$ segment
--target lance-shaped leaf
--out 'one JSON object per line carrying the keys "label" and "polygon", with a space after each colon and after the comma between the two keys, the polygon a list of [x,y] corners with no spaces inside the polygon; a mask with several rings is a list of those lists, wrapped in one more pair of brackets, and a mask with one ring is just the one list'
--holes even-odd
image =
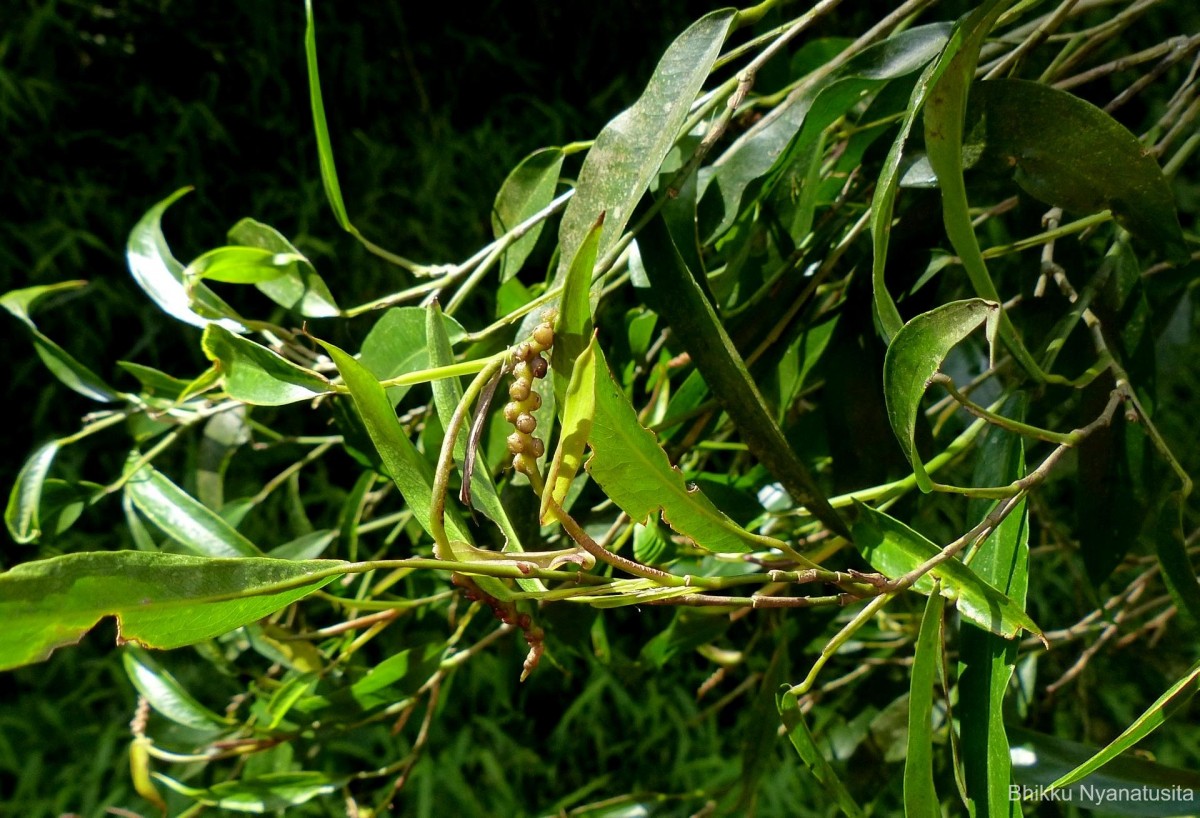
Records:
{"label": "lance-shaped leaf", "polygon": [[699,19],[673,42],[661,59],[641,97],[632,106],[607,124],[591,147],[579,175],[575,195],[565,211],[559,233],[561,251],[558,278],[563,278],[591,226],[602,212],[608,214],[599,248],[601,256],[616,243],[640,200],[677,138],[692,104],[708,76],[737,14],[733,9],[721,9]]}
{"label": "lance-shaped leaf", "polygon": [[[202,504],[151,466],[145,465],[126,483],[125,493],[141,513],[145,515],[155,526],[182,546],[200,555],[215,557],[253,557],[261,555],[261,550],[212,510]],[[136,451],[130,459],[136,459]]]}
{"label": "lance-shaped leaf", "polygon": [[737,426],[740,434],[752,453],[783,485],[790,495],[832,531],[845,535],[850,534],[845,524],[816,485],[808,469],[792,449],[744,362],[695,277],[685,264],[662,220],[654,220],[638,238],[642,256],[653,290],[653,307],[668,321],[675,336],[681,342],[716,397]]}
{"label": "lance-shaped leaf", "polygon": [[184,275],[184,267],[172,254],[161,229],[161,218],[167,208],[192,188],[182,188],[150,208],[132,230],[127,243],[127,260],[131,273],[138,284],[164,312],[177,319],[196,326],[203,327],[215,321],[228,330],[239,332],[244,330],[233,309],[201,282],[189,287]]}
{"label": "lance-shaped leaf", "polygon": [[591,341],[593,331],[591,289],[592,274],[596,263],[600,239],[607,215],[602,212],[590,229],[571,264],[564,282],[558,315],[554,324],[554,346],[551,352],[552,376],[556,404],[562,406],[577,361]]}
{"label": "lance-shaped leaf", "polygon": [[938,55],[948,39],[951,27],[943,22],[903,31],[865,49],[834,73],[802,95],[788,98],[731,145],[713,165],[713,171],[708,183],[718,189],[724,205],[724,217],[712,234],[719,235],[732,225],[738,214],[744,193],[753,182],[784,162],[806,155],[822,131],[862,100],[864,94],[894,79],[914,72]]}
{"label": "lance-shaped leaf", "polygon": [[[963,766],[968,802],[975,805],[976,813],[998,816],[1021,813],[1008,793],[1011,780],[1010,748],[1003,717],[1003,703],[1016,663],[1018,645],[969,624],[962,625],[958,682]],[[1026,602],[1029,565],[1029,524],[1027,502],[1024,498],[980,545],[971,559],[971,568],[979,577],[1024,609]],[[976,486],[1004,485],[1026,476],[1023,438],[992,426],[984,440],[972,482]],[[984,520],[994,504],[977,500],[967,507],[971,524]],[[1002,413],[1019,421],[1024,419],[1024,397],[1019,395],[1007,401]]]}
{"label": "lance-shaped leaf", "polygon": [[903,797],[905,808],[905,818],[939,818],[940,813],[933,772],[933,715],[934,693],[942,647],[942,624],[944,597],[940,594],[932,594],[928,599],[916,643],[910,684],[908,733],[903,782]]}
{"label": "lance-shaped leaf", "polygon": [[21,322],[28,332],[39,357],[54,376],[67,387],[88,398],[102,402],[113,402],[121,399],[121,394],[109,386],[99,377],[39,330],[33,321],[30,314],[36,302],[46,296],[87,286],[85,281],[71,281],[10,291],[0,297],[0,305]]}
{"label": "lance-shaped leaf", "polygon": [[196,700],[173,675],[162,668],[146,651],[134,648],[124,650],[122,657],[126,673],[137,690],[157,712],[174,722],[194,729],[211,731],[232,726],[233,721],[216,713]]}
{"label": "lance-shaped leaf", "polygon": [[0,671],[43,660],[56,648],[75,643],[102,618],[116,616],[119,642],[133,642],[145,647],[166,649],[190,644],[228,632],[271,613],[307,595],[339,576],[338,562],[256,559],[221,559],[139,552],[85,552],[25,563],[0,575]]}
{"label": "lance-shaped leaf", "polygon": [[1050,786],[1054,788],[1066,787],[1101,769],[1124,752],[1132,748],[1140,741],[1160,726],[1195,694],[1200,683],[1200,662],[1198,662],[1116,738],[1105,747],[1067,773],[1060,776]]}
{"label": "lance-shaped leaf", "polygon": [[11,490],[5,513],[6,526],[13,540],[23,544],[35,541],[41,534],[40,506],[46,477],[60,446],[57,441],[51,441],[38,448],[26,461],[22,467]]}
{"label": "lance-shaped leaf", "polygon": [[[1085,809],[1103,810],[1107,814],[1118,808],[1121,815],[1151,817],[1194,814],[1200,798],[1200,772],[1169,767],[1141,758],[1123,755],[1114,758],[1097,771],[1062,789],[1063,800]],[[1012,738],[1012,765],[1014,783],[1045,793],[1045,788],[1058,778],[1095,755],[1095,747],[1011,726],[1007,728]],[[1155,800],[1131,800],[1134,795],[1155,792]],[[1129,794],[1130,798],[1120,799],[1119,794]]]}
{"label": "lance-shaped leaf", "polygon": [[278,277],[255,283],[256,288],[282,307],[295,310],[305,317],[327,317],[339,315],[340,311],[326,284],[309,261],[278,231],[249,217],[241,220],[228,231],[227,237],[231,243],[269,251],[277,255],[293,255],[298,257],[295,262],[286,266]]}
{"label": "lance-shaped leaf", "polygon": [[[549,205],[554,197],[563,161],[563,152],[559,147],[538,150],[524,158],[510,173],[503,183],[495,199],[491,218],[494,237],[499,238]],[[536,225],[506,249],[501,260],[499,280],[503,283],[517,274],[534,248],[545,222]]]}
{"label": "lance-shaped leaf", "polygon": [[778,695],[776,704],[789,739],[807,769],[844,814],[850,818],[860,818],[865,815],[853,798],[817,744],[804,719],[796,693],[786,690]]}
{"label": "lance-shaped leaf", "polygon": [[884,366],[884,394],[888,415],[894,432],[913,468],[918,485],[923,492],[931,492],[933,484],[925,469],[915,443],[915,430],[922,399],[930,378],[936,374],[949,351],[978,327],[986,322],[986,335],[990,346],[993,341],[1000,310],[998,304],[980,299],[968,299],[947,304],[917,316],[903,326],[893,339],[887,351]]}
{"label": "lance-shaped leaf", "polygon": [[207,358],[215,362],[227,393],[233,399],[251,404],[272,406],[307,400],[331,391],[331,383],[317,372],[299,366],[261,345],[216,325],[211,325],[203,332],[202,347]]}
{"label": "lance-shaped leaf", "polygon": [[592,428],[595,412],[596,396],[597,342],[594,336],[592,341],[576,361],[563,403],[563,415],[559,442],[546,477],[540,512],[541,521],[546,524],[557,517],[549,508],[550,498],[559,506],[563,505],[572,482],[582,464],[583,456]]}
{"label": "lance-shaped leaf", "polygon": [[187,265],[184,271],[184,281],[209,280],[235,284],[250,284],[272,280],[284,274],[288,266],[303,258],[297,253],[278,253],[262,248],[236,246],[224,246],[207,251]]}
{"label": "lance-shaped leaf", "polygon": [[159,773],[153,773],[154,778],[176,792],[196,800],[205,805],[233,812],[263,813],[279,811],[306,803],[317,796],[329,794],[344,786],[348,776],[335,777],[322,772],[308,771],[286,771],[224,781],[207,788],[193,787]]}
{"label": "lance-shaped leaf", "polygon": [[636,522],[644,524],[661,511],[664,520],[677,532],[690,538],[700,547],[717,552],[745,552],[762,543],[727,517],[697,488],[690,488],[651,432],[641,425],[633,407],[610,372],[601,350],[598,345],[595,349],[596,365],[595,388],[595,416],[589,441],[592,453],[585,466],[588,472],[604,490],[606,494]]}
{"label": "lance-shaped leaf", "polygon": [[[1022,629],[1041,637],[1041,631],[1019,605],[983,580],[958,559],[950,559],[939,564],[919,579],[912,588],[927,596],[935,591],[935,580],[939,580],[938,592],[954,603],[962,616],[977,626],[1007,639],[1015,638]],[[878,510],[856,503],[860,513],[853,532],[853,542],[864,558],[876,571],[893,578],[902,576],[922,565],[940,552],[938,546],[901,522]]]}
{"label": "lance-shaped leaf", "polygon": [[1081,216],[1109,209],[1118,223],[1150,245],[1162,249],[1174,261],[1185,264],[1189,255],[1183,236],[1172,192],[1155,159],[1136,137],[1106,112],[1071,94],[1040,83],[1022,80],[997,80],[977,84],[971,92],[971,111],[980,115],[980,130],[985,152],[980,162],[993,161],[1013,171],[1016,182],[1029,194],[1042,201]]}
{"label": "lance-shaped leaf", "polygon": [[[380,380],[386,380],[431,366],[430,361],[426,310],[419,307],[400,307],[387,310],[374,325],[363,342],[358,361]],[[450,343],[455,344],[463,338],[465,331],[453,317],[442,314],[442,320]],[[389,399],[394,406],[406,395],[411,386],[394,386],[387,389]]]}

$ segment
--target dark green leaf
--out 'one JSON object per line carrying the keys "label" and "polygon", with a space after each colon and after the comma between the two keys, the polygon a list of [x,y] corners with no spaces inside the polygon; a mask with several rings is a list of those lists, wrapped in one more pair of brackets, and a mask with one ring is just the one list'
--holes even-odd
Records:
{"label": "dark green leaf", "polygon": [[[402,307],[388,310],[375,324],[364,340],[360,351],[359,362],[381,381],[430,367],[426,323],[426,310],[419,307]],[[464,337],[465,332],[457,320],[443,314],[442,318],[450,344],[455,344]],[[411,387],[407,386],[388,387],[387,394],[393,405],[397,404]]]}
{"label": "dark green leaf", "polygon": [[[494,237],[498,238],[548,206],[554,197],[563,161],[563,152],[559,147],[538,150],[523,159],[508,175],[496,196],[491,217]],[[518,273],[535,246],[544,224],[540,223],[507,248],[501,261],[500,282],[506,281]]]}
{"label": "dark green leaf", "polygon": [[933,707],[935,683],[937,679],[942,647],[942,621],[944,598],[940,593],[930,595],[926,605],[915,649],[909,696],[907,746],[905,762],[903,795],[906,818],[938,818],[941,814],[933,776]]}
{"label": "dark green leaf", "polygon": [[339,576],[337,561],[301,562],[265,559],[221,559],[169,554],[124,551],[79,553],[25,563],[0,574],[0,669],[7,669],[46,659],[55,648],[75,643],[103,617],[117,617],[119,640],[153,648],[174,648],[217,636],[267,615],[307,595]]}
{"label": "dark green leaf", "polygon": [[306,19],[305,50],[310,102],[317,145],[321,177],[327,199],[339,225],[346,231],[353,231],[341,193],[325,112],[318,68],[315,27],[312,0],[305,0]]}
{"label": "dark green leaf", "polygon": [[338,536],[338,530],[325,529],[313,531],[269,550],[267,556],[278,559],[305,560],[315,559],[325,552],[329,546]]}
{"label": "dark green leaf", "polygon": [[1037,82],[1021,80],[998,80],[978,83],[972,90],[971,109],[979,113],[986,157],[1013,171],[1020,188],[1041,201],[1081,216],[1109,209],[1121,225],[1178,263],[1186,263],[1189,257],[1170,188],[1154,157],[1131,132],[1102,110],[1069,93]]}
{"label": "dark green leaf", "polygon": [[217,325],[210,325],[205,331],[202,340],[202,347],[206,356],[215,363],[222,379],[225,391],[231,398],[248,404],[273,406],[311,399],[331,391],[331,384],[326,378],[315,372],[296,365],[266,347],[235,334]]}
{"label": "dark green leaf", "polygon": [[[913,588],[926,596],[934,592],[935,580],[940,580],[939,592],[954,603],[962,616],[976,625],[1007,639],[1014,639],[1022,629],[1039,636],[1041,632],[1021,607],[983,580],[959,560],[951,559],[939,564],[917,581]],[[857,549],[876,571],[893,578],[902,576],[921,565],[941,551],[935,544],[907,526],[884,513],[857,503],[860,514],[854,529],[853,541]]]}
{"label": "dark green leaf", "polygon": [[639,243],[653,289],[655,309],[666,319],[717,398],[733,420],[751,452],[778,479],[793,498],[835,533],[849,533],[844,523],[816,485],[807,467],[792,449],[714,309],[691,272],[684,265],[664,224],[656,219],[640,234]]}
{"label": "dark green leaf", "polygon": [[989,343],[993,341],[1000,305],[977,298],[949,303],[917,316],[903,326],[893,339],[887,351],[884,367],[884,392],[888,415],[894,432],[912,466],[919,487],[925,492],[933,490],[931,482],[915,444],[916,423],[929,379],[936,374],[949,351],[984,322]]}
{"label": "dark green leaf", "polygon": [[675,40],[662,57],[643,94],[634,104],[604,127],[586,156],[574,195],[563,216],[559,234],[560,250],[559,280],[565,276],[587,234],[601,213],[607,216],[598,252],[602,257],[619,239],[635,208],[677,138],[691,106],[709,73],[732,26],[736,12],[725,8],[702,17]]}

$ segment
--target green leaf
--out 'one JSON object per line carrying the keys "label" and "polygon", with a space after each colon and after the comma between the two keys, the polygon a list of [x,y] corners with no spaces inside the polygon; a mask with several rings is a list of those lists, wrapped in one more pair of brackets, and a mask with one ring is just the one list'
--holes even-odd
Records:
{"label": "green leaf", "polygon": [[[548,206],[554,198],[563,162],[563,152],[559,147],[539,149],[527,156],[509,173],[496,196],[491,217],[494,237],[498,238]],[[500,283],[504,282],[516,275],[534,249],[545,222],[536,225],[506,249],[500,265]]]}
{"label": "green leaf", "polygon": [[[375,324],[364,340],[360,351],[359,362],[380,380],[386,380],[431,366],[428,345],[426,309],[418,307],[401,307],[388,310]],[[442,315],[449,342],[454,345],[466,335],[462,326],[450,316]],[[387,394],[393,405],[397,405],[411,387],[406,385],[387,388]]]}
{"label": "green leaf", "polygon": [[711,235],[720,235],[732,225],[741,209],[741,201],[749,185],[775,168],[795,162],[807,163],[806,157],[826,128],[862,100],[863,95],[894,79],[914,72],[936,57],[950,35],[950,26],[942,22],[903,31],[867,48],[804,95],[790,98],[775,108],[727,149],[713,164],[710,184],[718,189],[724,205],[724,217]]}
{"label": "green leaf", "polygon": [[[938,592],[954,603],[962,616],[976,625],[1007,639],[1014,639],[1023,629],[1040,636],[1041,631],[1020,606],[978,576],[958,559],[951,559],[939,564],[917,581],[912,588],[925,595],[933,594],[936,580],[940,581]],[[935,544],[907,526],[881,511],[856,503],[860,513],[853,532],[853,544],[875,570],[889,577],[899,577],[918,567],[941,551]]]}
{"label": "green leaf", "polygon": [[[336,364],[350,393],[356,409],[387,471],[420,525],[428,532],[431,522],[433,471],[427,459],[421,455],[405,434],[383,388],[371,373],[350,355],[332,344],[318,339]],[[447,533],[453,539],[471,543],[469,533],[453,507],[447,507],[445,518]],[[504,585],[486,578],[480,578],[480,586]]]}
{"label": "green leaf", "polygon": [[[1020,802],[1010,797],[1011,771],[1009,742],[1003,719],[1003,703],[1017,659],[1017,645],[964,622],[962,629],[958,681],[963,767],[969,806],[974,805],[974,814],[994,816],[1021,815]],[[978,577],[1024,609],[1026,602],[1029,565],[1029,519],[1027,502],[1024,498],[977,549],[971,559],[971,568]],[[984,440],[971,484],[979,486],[1004,485],[1026,476],[1023,439],[993,426]],[[1009,400],[1001,413],[1022,422],[1024,418],[1024,397],[1019,395]],[[978,501],[970,503],[968,514],[972,523],[982,521],[992,509],[989,503]]]}
{"label": "green leaf", "polygon": [[[125,492],[140,512],[165,534],[184,547],[200,555],[212,557],[252,557],[261,556],[260,550],[213,511],[196,500],[152,467],[146,464],[126,483]],[[135,451],[130,460],[137,458]]]}
{"label": "green leaf", "polygon": [[754,545],[761,546],[760,539],[742,529],[712,504],[700,490],[687,485],[682,474],[672,466],[666,453],[659,445],[653,433],[641,426],[634,409],[611,373],[601,349],[596,345],[595,417],[589,441],[592,453],[584,467],[610,498],[636,522],[645,525],[661,511],[664,521],[676,531],[692,539],[698,546],[714,552],[747,552]]}
{"label": "green leaf", "polygon": [[903,326],[893,339],[887,351],[884,366],[884,392],[888,415],[894,432],[912,466],[918,485],[923,492],[931,492],[933,484],[916,449],[915,432],[922,399],[930,378],[936,374],[949,351],[978,327],[986,322],[986,335],[990,345],[993,340],[1000,311],[998,304],[980,299],[970,299],[949,303],[917,316]]}
{"label": "green leaf", "polygon": [[668,322],[718,400],[734,422],[753,455],[779,480],[794,499],[835,533],[849,534],[847,527],[816,485],[807,467],[794,452],[710,302],[692,273],[686,266],[662,220],[654,220],[640,235],[639,244],[652,286],[653,306]]}
{"label": "green leaf", "polygon": [[248,404],[274,406],[312,399],[332,390],[330,382],[320,374],[297,365],[259,344],[235,334],[220,326],[211,325],[205,329],[201,344],[206,357],[214,362],[220,373],[225,391],[231,398]]}
{"label": "green leaf", "polygon": [[544,525],[556,517],[549,509],[549,498],[561,507],[565,502],[569,489],[582,464],[584,452],[592,429],[596,410],[596,359],[598,343],[595,337],[576,361],[564,398],[562,424],[558,445],[546,476],[539,518]]}
{"label": "green leaf", "polygon": [[40,359],[55,377],[69,388],[90,399],[102,402],[113,402],[121,399],[123,395],[110,387],[100,378],[37,328],[30,315],[35,303],[46,296],[87,286],[85,281],[70,281],[56,284],[13,290],[0,297],[0,305],[20,321],[25,327]]}
{"label": "green leaf", "polygon": [[933,774],[933,713],[934,693],[942,647],[942,622],[944,598],[940,593],[930,595],[926,605],[915,649],[910,685],[907,745],[904,773],[903,798],[906,818],[937,818],[941,815]]}
{"label": "green leaf", "polygon": [[1136,744],[1160,726],[1195,695],[1200,677],[1200,662],[1198,662],[1116,738],[1102,749],[1067,773],[1057,778],[1050,786],[1056,788],[1069,786],[1100,769]]}
{"label": "green leaf", "polygon": [[184,280],[190,282],[204,279],[235,284],[251,284],[276,279],[285,273],[287,267],[304,257],[298,254],[288,253],[277,253],[263,248],[236,246],[225,246],[209,250],[188,264],[184,271]]}
{"label": "green leaf", "polygon": [[124,361],[118,361],[116,365],[137,379],[146,394],[172,401],[178,400],[191,381],[177,378],[155,368],[132,362]]}
{"label": "green leaf", "polygon": [[[471,485],[472,503],[500,528],[506,540],[505,550],[524,551],[521,540],[502,503],[488,467],[484,464],[473,470]],[[454,359],[445,317],[436,301],[427,310],[426,332],[428,339],[428,354],[430,367],[440,367],[452,364]],[[446,378],[433,381],[432,386],[436,409],[443,428],[447,428],[455,411],[463,399],[463,391],[457,378]],[[455,442],[454,459],[461,472],[464,468],[468,430],[465,422]],[[545,589],[535,579],[527,590]]]}
{"label": "green leaf", "polygon": [[244,328],[232,308],[202,283],[191,286],[185,279],[183,265],[173,257],[161,230],[161,217],[168,207],[192,189],[188,187],[180,189],[152,207],[133,228],[127,243],[127,259],[130,270],[136,282],[165,313],[190,325],[202,327],[214,322],[232,332],[243,332]]}
{"label": "green leaf", "polygon": [[134,686],[156,711],[173,722],[199,730],[210,731],[229,727],[236,722],[214,712],[200,703],[168,672],[161,667],[146,651],[136,648],[130,648],[123,651],[122,658],[126,672]]}
{"label": "green leaf", "polygon": [[192,787],[159,773],[153,773],[154,777],[172,790],[207,805],[230,811],[256,813],[280,810],[306,803],[316,797],[332,793],[345,784],[346,777],[334,777],[321,772],[291,771],[265,774],[261,776],[241,778],[219,783],[207,788]]}
{"label": "green leaf", "polygon": [[198,642],[230,631],[268,615],[313,592],[340,574],[337,562],[254,559],[217,559],[184,555],[125,551],[76,553],[19,565],[0,575],[0,671],[46,659],[55,648],[75,643],[103,617],[116,616],[120,643],[132,642],[150,648],[168,649]]}
{"label": "green leaf", "polygon": [[40,508],[45,480],[51,465],[60,447],[59,441],[51,441],[38,448],[24,463],[11,490],[5,513],[5,523],[10,535],[15,542],[25,544],[36,541],[41,535]]}
{"label": "green leaf", "polygon": [[302,560],[314,559],[320,556],[338,536],[339,532],[333,529],[324,529],[310,532],[269,550],[267,556],[279,559]]}
{"label": "green leaf", "polygon": [[[1193,771],[1173,768],[1138,757],[1117,756],[1100,770],[1063,789],[1061,795],[1079,808],[1101,810],[1108,814],[1119,808],[1121,816],[1145,816],[1149,818],[1194,814],[1200,798],[1200,774]],[[1012,765],[1015,783],[1031,790],[1033,795],[1044,794],[1050,783],[1094,755],[1097,748],[1010,725],[1008,729],[1012,739]],[[1155,794],[1155,800],[1135,800],[1110,796],[1135,792]]]}
{"label": "green leaf", "polygon": [[340,226],[347,231],[353,231],[341,193],[325,112],[318,68],[315,27],[312,0],[305,0],[306,19],[305,50],[310,99],[322,181],[328,201]]}
{"label": "green leaf", "polygon": [[667,530],[656,521],[652,521],[645,525],[636,524],[633,537],[633,554],[635,559],[643,564],[654,565],[659,565],[672,560],[677,550],[675,544],[671,539]]}
{"label": "green leaf", "polygon": [[777,706],[789,739],[808,770],[845,815],[854,818],[860,818],[864,814],[819,748],[807,725],[801,712],[796,694],[786,689],[777,696]]}
{"label": "green leaf", "polygon": [[273,228],[249,218],[241,220],[228,231],[227,237],[231,243],[270,251],[278,255],[294,255],[298,257],[294,262],[284,267],[281,275],[270,280],[256,282],[255,287],[281,306],[297,311],[303,316],[315,318],[340,315],[340,310],[326,284],[309,261],[283,235]]}
{"label": "green leaf", "polygon": [[558,314],[554,324],[554,345],[551,352],[551,372],[556,403],[562,406],[577,361],[592,341],[593,330],[591,293],[591,281],[606,215],[601,213],[589,231],[570,265],[563,287]]}
{"label": "green leaf", "polygon": [[708,76],[737,14],[733,9],[721,9],[699,19],[673,42],[661,59],[644,92],[634,104],[605,126],[591,147],[579,175],[576,192],[564,214],[559,232],[560,258],[558,278],[562,280],[594,222],[602,212],[607,216],[598,252],[602,257],[619,239],[634,210],[679,135],[690,108]]}
{"label": "green leaf", "polygon": [[1071,94],[1037,82],[1011,79],[977,83],[971,93],[971,111],[980,113],[985,155],[980,161],[994,160],[1000,167],[1011,168],[1020,187],[1038,200],[1081,216],[1109,209],[1118,223],[1178,263],[1186,263],[1189,257],[1170,187],[1153,156],[1134,135],[1103,110]]}

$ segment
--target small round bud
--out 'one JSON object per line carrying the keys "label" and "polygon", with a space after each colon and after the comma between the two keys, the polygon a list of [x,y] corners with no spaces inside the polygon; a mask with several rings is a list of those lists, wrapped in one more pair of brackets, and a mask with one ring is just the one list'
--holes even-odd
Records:
{"label": "small round bud", "polygon": [[542,404],[541,396],[536,392],[531,391],[523,403],[524,410],[528,412],[533,412],[538,410]]}
{"label": "small round bud", "polygon": [[537,423],[536,419],[530,413],[520,413],[513,422],[516,429],[520,432],[528,434],[533,432],[536,429]]}
{"label": "small round bud", "polygon": [[542,323],[535,328],[532,335],[533,341],[544,348],[552,347],[554,343],[554,332],[551,323]]}
{"label": "small round bud", "polygon": [[514,352],[514,357],[520,361],[528,360],[535,352],[532,346],[529,342],[523,342],[517,346]]}
{"label": "small round bud", "polygon": [[513,459],[513,466],[516,471],[527,474],[530,474],[536,467],[535,459],[526,454],[516,454]]}
{"label": "small round bud", "polygon": [[512,370],[512,374],[516,380],[531,380],[531,371],[530,364],[523,359],[515,364]]}
{"label": "small round bud", "polygon": [[539,354],[529,362],[528,367],[534,378],[544,378],[548,370],[548,364],[545,358]]}
{"label": "small round bud", "polygon": [[545,452],[544,442],[539,438],[533,437],[535,438],[530,438],[530,444],[527,453],[536,459],[542,457]]}
{"label": "small round bud", "polygon": [[531,438],[519,432],[514,432],[507,437],[507,447],[510,453],[519,454],[525,451],[527,447],[526,442]]}
{"label": "small round bud", "polygon": [[515,423],[517,419],[522,413],[522,407],[518,402],[513,401],[505,404],[503,411],[503,415],[507,423]]}
{"label": "small round bud", "polygon": [[512,400],[519,402],[524,401],[531,396],[531,383],[527,380],[516,380],[510,386],[509,391],[509,395]]}

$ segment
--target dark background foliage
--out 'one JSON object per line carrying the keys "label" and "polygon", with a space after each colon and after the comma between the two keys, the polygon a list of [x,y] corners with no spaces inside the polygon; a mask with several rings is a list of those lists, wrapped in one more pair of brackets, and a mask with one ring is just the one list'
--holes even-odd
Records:
{"label": "dark background foliage", "polygon": [[[338,230],[321,191],[303,62],[303,6],[297,2],[7,2],[0,40],[0,202],[0,284],[3,290],[82,278],[92,285],[39,311],[39,326],[101,375],[122,384],[115,360],[134,360],[182,375],[200,371],[199,332],[164,318],[130,280],[122,253],[128,231],[150,205],[185,184],[197,188],[166,217],[166,234],[182,261],[221,242],[227,227],[247,215],[276,226],[311,257],[346,306],[402,287],[402,276]],[[490,201],[510,168],[535,148],[589,138],[636,97],[665,45],[692,20],[719,3],[625,0],[596,6],[549,2],[335,4],[317,3],[318,43],[327,110],[348,210],[366,235],[421,262],[462,260],[488,239]],[[700,786],[732,769],[696,747],[729,744],[756,711],[690,725],[697,705],[689,698],[708,672],[684,654],[672,658],[671,676],[649,675],[618,662],[603,673],[567,649],[525,688],[513,689],[521,652],[515,646],[481,662],[455,694],[488,707],[438,721],[430,746],[451,748],[421,764],[467,759],[465,769],[440,769],[445,781],[462,780],[460,814],[490,814],[480,780],[499,803],[543,804],[611,774],[636,789],[636,774],[676,770],[679,790]],[[104,626],[81,647],[6,678],[20,692],[0,698],[0,815],[98,814],[104,805],[136,803],[123,772],[133,694],[112,653],[113,629]],[[7,487],[35,443],[72,430],[93,405],[54,383],[6,315],[0,327],[8,344],[6,453],[0,460],[0,485]],[[1169,683],[1169,677],[1147,668],[1134,679],[1106,687],[1101,696],[1117,729]],[[65,451],[55,468],[84,477],[114,474],[123,451],[105,453]],[[127,546],[113,513],[83,520],[76,530],[94,548]],[[885,4],[857,4],[826,24],[821,33],[858,34]],[[588,748],[573,777],[547,789],[542,753],[577,752]],[[1194,366],[1167,372],[1167,398],[1182,407],[1196,400]],[[594,613],[574,609],[548,614],[561,635],[586,634]],[[640,714],[619,745],[594,723],[611,711]],[[1119,116],[1135,131],[1160,113],[1151,101],[1124,109]],[[762,815],[791,814],[786,782],[766,793]],[[1173,3],[1179,13],[1158,15],[1188,32],[1200,27],[1191,4]],[[1185,213],[1195,213],[1198,191],[1193,174],[1174,185]],[[1138,30],[1145,43],[1115,43],[1112,48],[1133,50],[1171,35],[1152,24]],[[1179,736],[1162,760],[1177,764],[1200,751]],[[1162,425],[1184,439],[1195,433],[1182,413],[1165,415]],[[0,568],[32,557],[10,542],[0,550]],[[895,698],[890,689],[876,702],[848,702],[871,715]],[[395,758],[395,746],[354,748],[363,757]],[[599,692],[564,721],[563,714],[582,689]],[[657,611],[642,618],[627,612],[617,622],[666,624]],[[802,650],[806,640],[795,622],[778,618]],[[631,688],[658,708],[652,712],[626,700]],[[848,734],[864,728],[850,712],[839,716]],[[431,803],[432,790],[415,789],[414,810]],[[938,16],[950,19],[968,3],[947,3]],[[798,764],[789,754],[781,765],[795,779]],[[634,655],[653,629],[625,645]],[[189,683],[186,661],[170,667]],[[1067,596],[1072,578],[1057,578]]]}

